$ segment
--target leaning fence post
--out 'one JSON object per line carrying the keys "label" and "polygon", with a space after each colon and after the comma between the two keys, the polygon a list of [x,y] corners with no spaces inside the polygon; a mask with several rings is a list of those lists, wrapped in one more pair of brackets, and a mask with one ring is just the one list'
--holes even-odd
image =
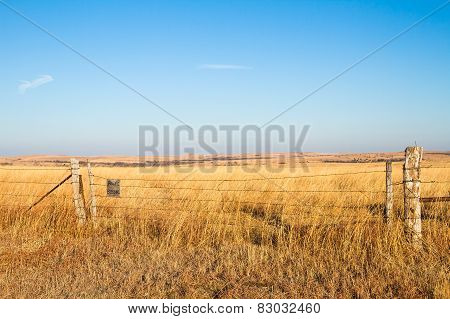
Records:
{"label": "leaning fence post", "polygon": [[393,194],[392,173],[392,161],[387,161],[386,164],[386,195],[385,212],[385,216],[384,216],[386,221],[389,222],[392,220],[393,206]]}
{"label": "leaning fence post", "polygon": [[420,248],[422,244],[421,240],[422,236],[421,231],[421,216],[420,193],[420,164],[423,154],[423,147],[413,146],[415,147],[407,147],[405,151],[405,161],[403,169],[404,200],[404,214],[406,230],[408,235],[412,241],[413,245],[417,248]]}
{"label": "leaning fence post", "polygon": [[94,176],[92,172],[91,165],[89,161],[87,163],[87,167],[89,179],[90,195],[90,214],[94,224],[96,223],[97,211],[96,197],[95,193]]}
{"label": "leaning fence post", "polygon": [[82,178],[80,174],[80,170],[79,161],[75,159],[71,159],[72,187],[73,185],[73,198],[77,216],[79,224],[84,224],[86,220],[86,213],[85,209],[83,192],[82,187]]}

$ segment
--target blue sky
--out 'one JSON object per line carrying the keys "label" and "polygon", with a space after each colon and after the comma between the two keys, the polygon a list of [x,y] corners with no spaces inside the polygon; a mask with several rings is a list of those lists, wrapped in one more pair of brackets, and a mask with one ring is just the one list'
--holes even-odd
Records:
{"label": "blue sky", "polygon": [[[145,95],[196,129],[203,124],[263,124],[338,73],[440,5],[444,0],[410,1],[71,1],[27,1],[3,0]],[[0,129],[0,155],[51,154],[90,155],[137,154],[138,125],[179,125],[174,120],[0,4],[0,103],[2,118]],[[303,151],[342,152],[398,151],[415,142],[430,150],[450,150],[450,4],[428,19],[274,122],[281,125],[311,125]]]}

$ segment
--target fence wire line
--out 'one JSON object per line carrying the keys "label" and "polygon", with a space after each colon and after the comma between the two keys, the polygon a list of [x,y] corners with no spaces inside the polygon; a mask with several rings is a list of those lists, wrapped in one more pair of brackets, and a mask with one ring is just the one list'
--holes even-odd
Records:
{"label": "fence wire line", "polygon": [[1,167],[0,165],[0,170],[9,171],[70,171],[70,168],[17,168],[7,167],[9,168]]}
{"label": "fence wire line", "polygon": [[[140,179],[120,178],[118,179],[125,181],[155,182],[175,182],[175,181],[179,182],[183,181],[190,182],[231,182],[254,181],[268,180],[289,179],[296,179],[318,177],[336,176],[355,175],[363,174],[380,173],[385,173],[385,170],[376,170],[372,171],[352,172],[341,173],[323,174],[309,175],[289,176],[271,177],[263,178],[261,177],[257,178],[235,179],[192,179],[188,180],[178,179]],[[106,180],[110,178],[102,176],[97,175],[93,175],[94,177]]]}
{"label": "fence wire line", "polygon": [[59,183],[57,182],[41,182],[23,181],[8,181],[0,180],[0,183],[7,184],[24,184],[41,185],[56,185]]}
{"label": "fence wire line", "polygon": [[[248,201],[235,200],[213,199],[184,198],[157,197],[130,196],[112,197],[107,196],[103,195],[96,195],[97,197],[102,198],[107,198],[112,200],[117,199],[132,199],[155,200],[182,201],[191,202],[215,202],[219,203],[224,202],[229,202],[243,204],[268,205],[274,205],[293,206],[298,207],[302,206],[309,207],[334,208],[361,208],[366,206],[368,204],[343,206],[339,205],[322,205],[322,206],[307,204],[293,204],[278,202],[270,202]],[[378,203],[372,205],[383,205]]]}
{"label": "fence wire line", "polygon": [[183,197],[184,198],[162,197],[158,197],[136,196],[125,196],[113,197],[102,195],[95,195],[96,197],[101,198],[106,198],[111,200],[120,199],[133,199],[154,200],[171,200],[192,201],[200,201],[221,202],[225,201],[228,202],[250,203],[265,204],[276,204],[283,205],[286,203],[262,202],[257,202],[234,200],[226,200],[220,199],[222,200],[210,199],[189,198]]}
{"label": "fence wire line", "polygon": [[420,182],[425,184],[430,183],[446,184],[450,183],[450,181],[420,181]]}
{"label": "fence wire line", "polygon": [[97,215],[96,218],[100,218],[115,219],[125,219],[142,220],[146,220],[157,221],[160,220],[154,217],[146,217],[128,216],[111,216]]}
{"label": "fence wire line", "polygon": [[[296,204],[261,202],[257,202],[249,201],[245,202],[235,201],[226,201],[218,200],[214,202],[220,203],[225,202],[233,202],[243,204],[263,205],[270,206],[270,205],[277,206],[293,207],[306,208],[324,208],[328,209],[330,208],[351,209],[363,209],[367,208],[367,205],[325,205],[303,204]],[[123,206],[105,205],[97,205],[97,207],[110,208],[118,208],[116,209],[127,208]],[[152,210],[152,208],[139,206],[132,209]],[[173,210],[173,208],[168,208],[168,210]],[[374,206],[378,206],[375,203]],[[382,204],[377,204],[380,205]]]}
{"label": "fence wire line", "polygon": [[[385,193],[385,191],[379,191],[357,190],[269,190],[247,189],[234,189],[212,188],[202,188],[180,187],[153,186],[129,185],[120,185],[121,188],[133,188],[156,189],[181,190],[203,190],[208,191],[231,192],[248,192],[271,193],[374,193],[376,194]],[[93,186],[107,187],[107,185],[102,184],[94,183]]]}
{"label": "fence wire line", "polygon": [[441,184],[446,184],[450,183],[450,181],[427,181],[415,180],[411,180],[409,181],[405,181],[392,183],[393,186],[404,185],[405,183],[418,182],[422,183],[423,184],[434,184],[432,183]]}
{"label": "fence wire line", "polygon": [[[450,169],[450,166],[422,166],[421,165],[420,170],[425,169]],[[402,168],[405,170],[413,170],[417,169],[413,167],[411,168]]]}
{"label": "fence wire line", "polygon": [[[280,217],[285,216],[293,216],[310,218],[313,217],[326,217],[347,218],[357,218],[372,219],[379,218],[379,216],[365,216],[349,215],[327,214],[313,213],[305,214],[283,213],[278,214],[272,213],[261,217],[268,217],[268,218],[276,216]],[[198,210],[184,210],[165,208],[149,208],[147,207],[143,208],[139,207],[121,206],[113,206],[115,207],[101,205],[96,207],[105,209],[114,208],[112,209],[134,210],[138,210],[153,211],[157,212],[162,211],[170,211],[174,213],[180,213],[178,212],[188,213],[192,213]],[[253,212],[251,211],[239,211],[245,214],[250,214]],[[222,209],[222,212],[230,214],[235,212],[227,212]]]}
{"label": "fence wire line", "polygon": [[[20,181],[4,181],[0,180],[0,183],[7,184],[23,184],[42,185],[57,185],[60,183],[56,182],[38,182]],[[67,182],[69,183],[64,183],[64,185],[68,185],[73,184],[75,183],[73,182]],[[104,185],[97,184],[93,184],[98,186],[102,186]],[[76,182],[75,182],[76,185],[78,183]]]}
{"label": "fence wire line", "polygon": [[[240,213],[253,218],[258,221],[271,221],[271,218],[279,218],[288,217],[292,216],[297,217],[304,219],[312,219],[318,217],[324,217],[328,218],[333,217],[336,219],[350,219],[354,220],[355,218],[361,220],[377,220],[381,218],[378,216],[369,216],[343,215],[321,214],[307,214],[309,215],[301,214],[286,213],[278,214],[274,214],[257,217],[251,215],[252,212],[239,211]],[[192,213],[192,211],[181,210],[177,210],[177,213]],[[227,212],[222,210],[223,213],[229,215],[236,212]],[[118,216],[116,215],[100,215],[105,217],[110,216]],[[160,210],[156,209],[151,211],[158,212]],[[135,210],[133,207],[128,210]],[[123,208],[127,209],[129,207]]]}
{"label": "fence wire line", "polygon": [[4,204],[0,204],[0,207],[29,207],[26,205],[18,205]]}
{"label": "fence wire line", "polygon": [[[25,194],[7,193],[0,193],[0,196],[4,196],[19,197],[27,197],[34,198],[43,196],[45,194],[34,195],[36,194]],[[67,195],[62,195],[52,194],[48,196],[51,197],[56,197],[69,196]]]}
{"label": "fence wire line", "polygon": [[[0,207],[4,207],[19,208],[30,208],[30,206],[28,205],[24,205],[16,204],[18,205],[8,204],[0,204]],[[55,205],[49,205],[45,206],[42,206],[46,208],[53,207],[54,209]]]}

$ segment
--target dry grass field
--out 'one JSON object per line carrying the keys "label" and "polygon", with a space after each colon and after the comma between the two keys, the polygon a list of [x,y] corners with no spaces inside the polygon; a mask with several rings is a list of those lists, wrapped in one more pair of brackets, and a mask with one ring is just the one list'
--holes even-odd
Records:
{"label": "dry grass field", "polygon": [[[405,235],[402,221],[403,197],[402,184],[394,187],[396,217],[389,226],[383,220],[385,178],[383,162],[354,163],[333,163],[315,162],[309,164],[310,172],[284,170],[274,173],[261,167],[258,174],[245,171],[241,166],[219,166],[214,173],[206,173],[195,167],[191,172],[156,172],[142,175],[136,167],[94,167],[98,212],[95,226],[91,220],[83,227],[78,227],[72,199],[72,184],[66,183],[30,211],[25,211],[37,198],[70,173],[61,166],[28,166],[6,165],[0,167],[0,298],[450,298],[449,203],[423,204],[423,250],[417,251],[411,246]],[[439,157],[423,161],[422,180],[443,182],[422,184],[422,196],[448,196],[450,192],[450,164]],[[121,198],[106,198],[105,178],[121,178]],[[393,163],[394,183],[402,180],[401,163]],[[89,180],[83,167],[84,194],[89,203]]]}

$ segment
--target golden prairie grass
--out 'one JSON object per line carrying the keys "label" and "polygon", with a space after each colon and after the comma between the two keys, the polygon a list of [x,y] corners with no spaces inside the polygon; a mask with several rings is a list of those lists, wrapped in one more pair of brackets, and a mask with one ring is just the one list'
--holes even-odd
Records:
{"label": "golden prairie grass", "polygon": [[[423,215],[423,250],[417,251],[411,246],[405,235],[402,220],[402,185],[394,186],[396,219],[389,226],[383,222],[385,176],[383,163],[351,164],[310,164],[310,172],[290,172],[287,168],[276,174],[260,167],[260,174],[246,172],[243,167],[218,167],[214,173],[203,173],[198,168],[189,173],[155,171],[150,174],[140,174],[138,168],[94,168],[98,210],[97,224],[90,222],[83,227],[77,225],[70,184],[66,184],[30,211],[23,211],[51,187],[50,182],[58,182],[69,173],[64,171],[0,170],[0,274],[0,298],[303,298],[450,298],[448,203],[426,204]],[[422,181],[450,181],[450,168],[423,169]],[[429,183],[422,186],[422,196],[445,196],[449,194],[449,183]],[[107,198],[104,178],[121,178],[121,198]],[[401,181],[401,165],[394,163],[394,182]],[[84,193],[88,202],[89,194],[87,174],[83,168]],[[290,176],[334,174],[332,175],[301,178],[281,178]],[[12,181],[38,182],[43,184],[13,184]],[[422,164],[441,167],[449,164],[435,162]],[[362,171],[375,171],[367,174],[339,175]],[[261,175],[272,178],[266,181]]]}

